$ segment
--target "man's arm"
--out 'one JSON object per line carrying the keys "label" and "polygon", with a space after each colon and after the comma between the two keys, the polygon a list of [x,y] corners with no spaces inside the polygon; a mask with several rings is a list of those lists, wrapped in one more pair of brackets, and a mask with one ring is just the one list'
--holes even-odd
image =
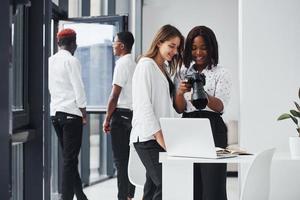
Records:
{"label": "man's arm", "polygon": [[84,88],[83,82],[81,76],[81,65],[79,61],[75,58],[69,61],[67,67],[67,68],[69,71],[69,75],[71,83],[72,84],[75,96],[75,100],[78,107],[82,114],[82,121],[84,125],[87,123],[86,104],[87,104],[86,97],[85,93]]}
{"label": "man's arm", "polygon": [[112,115],[116,108],[119,96],[121,92],[122,88],[123,87],[117,86],[119,85],[114,84],[109,98],[107,107],[107,111],[105,119],[103,123],[103,131],[106,133],[110,132],[110,122]]}

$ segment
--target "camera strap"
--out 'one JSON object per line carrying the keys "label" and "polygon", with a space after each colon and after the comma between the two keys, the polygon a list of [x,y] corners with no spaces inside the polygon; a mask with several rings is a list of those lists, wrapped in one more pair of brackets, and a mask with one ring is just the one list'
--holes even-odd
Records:
{"label": "camera strap", "polygon": [[175,85],[174,84],[167,74],[165,74],[168,82],[169,84],[169,89],[170,97],[172,98],[174,96],[175,90]]}

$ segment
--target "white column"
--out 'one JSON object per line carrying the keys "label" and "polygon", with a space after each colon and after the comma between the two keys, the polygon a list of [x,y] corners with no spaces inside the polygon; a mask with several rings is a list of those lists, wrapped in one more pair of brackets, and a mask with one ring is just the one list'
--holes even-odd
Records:
{"label": "white column", "polygon": [[129,21],[128,19],[129,27],[129,32],[130,30],[133,34],[135,38],[135,43],[132,52],[135,57],[137,57],[141,55],[142,53],[142,12],[142,0],[129,0],[129,5],[130,3],[129,10]]}
{"label": "white column", "polygon": [[128,15],[129,13],[130,2],[129,1],[131,0],[115,0],[116,10],[116,14],[119,15]]}
{"label": "white column", "polygon": [[[93,16],[99,16],[108,15],[109,12],[108,11],[109,6],[108,5],[113,3],[109,0],[91,0],[91,10],[90,15]],[[109,15],[113,15],[115,14],[111,14]]]}
{"label": "white column", "polygon": [[78,17],[82,16],[81,9],[82,11],[81,6],[81,0],[69,0],[69,16],[67,17],[71,18],[74,17]]}
{"label": "white column", "polygon": [[[279,0],[240,0],[239,15],[239,26],[240,45],[239,52],[240,66],[239,64],[240,76],[240,146],[247,148],[250,152],[254,152],[271,147],[276,147],[278,151],[288,152],[288,137],[296,134],[295,125],[290,121],[276,121],[277,117],[283,112],[287,112],[293,105],[293,101],[298,99],[297,93],[300,83],[299,75],[300,75],[299,57],[300,47],[300,25],[299,21],[300,15],[299,11],[300,1],[296,0],[287,0],[283,1]],[[300,196],[300,192],[297,188],[300,184],[299,162],[279,162],[273,162],[271,193],[270,199],[275,200],[280,200],[284,199],[293,200],[298,200]]]}
{"label": "white column", "polygon": [[105,8],[106,3],[104,2],[107,0],[92,0],[90,1],[91,5],[91,12],[90,12],[91,14],[89,15],[93,16],[97,16],[106,15],[107,13],[106,8],[105,10],[106,6]]}

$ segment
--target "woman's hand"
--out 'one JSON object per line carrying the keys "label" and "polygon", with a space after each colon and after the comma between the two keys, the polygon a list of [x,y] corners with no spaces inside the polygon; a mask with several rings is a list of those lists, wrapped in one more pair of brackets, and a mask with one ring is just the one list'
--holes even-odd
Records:
{"label": "woman's hand", "polygon": [[178,91],[177,89],[177,94],[180,95],[182,95],[183,97],[184,93],[191,91],[191,89],[192,85],[187,82],[187,80],[181,80],[179,86]]}
{"label": "woman's hand", "polygon": [[208,101],[207,107],[208,107],[212,110],[216,112],[221,113],[223,111],[224,107],[223,103],[219,98],[212,96],[207,93],[206,92]]}
{"label": "woman's hand", "polygon": [[160,129],[159,131],[154,134],[154,136],[158,144],[165,150],[166,150],[165,144],[162,132]]}
{"label": "woman's hand", "polygon": [[176,93],[173,104],[175,109],[178,112],[176,113],[180,113],[184,112],[186,106],[186,102],[184,96],[185,93],[191,91],[191,86],[193,85],[189,84],[186,80],[181,80],[178,88],[176,92]]}

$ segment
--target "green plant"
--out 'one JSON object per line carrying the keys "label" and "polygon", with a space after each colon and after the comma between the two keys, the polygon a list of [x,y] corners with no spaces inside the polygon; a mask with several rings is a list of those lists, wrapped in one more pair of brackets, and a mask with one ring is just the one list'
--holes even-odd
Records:
{"label": "green plant", "polygon": [[[297,110],[294,109],[290,110],[290,113],[285,113],[279,116],[277,120],[282,120],[289,119],[289,118],[295,123],[297,127],[296,129],[298,133],[299,138],[300,136],[300,128],[297,117],[298,118],[300,119],[300,107],[298,103],[294,101],[295,107],[296,105]],[[300,89],[299,87],[298,96],[300,100]]]}

